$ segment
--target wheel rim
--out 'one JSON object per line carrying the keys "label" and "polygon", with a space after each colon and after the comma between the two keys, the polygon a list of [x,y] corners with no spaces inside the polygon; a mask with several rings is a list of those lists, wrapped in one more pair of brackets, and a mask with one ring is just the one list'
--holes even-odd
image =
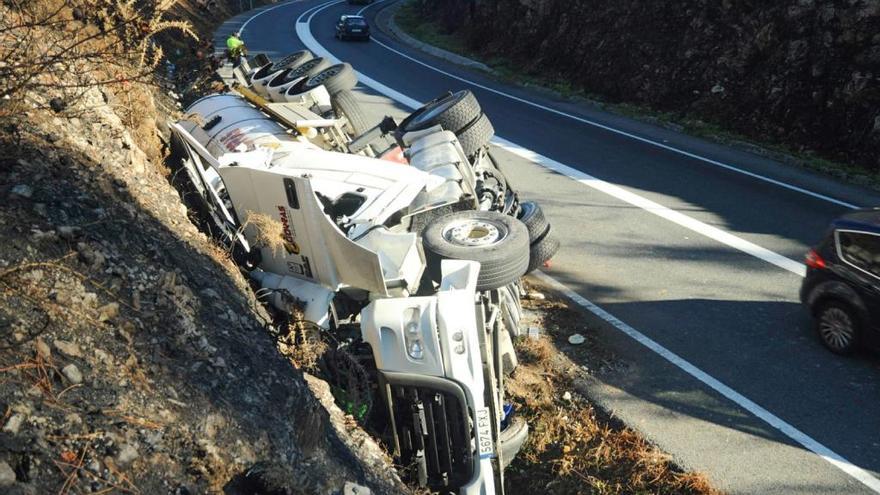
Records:
{"label": "wheel rim", "polygon": [[301,65],[294,69],[291,74],[301,75],[305,75],[307,73],[319,63],[321,59],[313,59]]}
{"label": "wheel rim", "polygon": [[850,316],[843,310],[839,308],[832,307],[822,313],[819,323],[819,332],[824,342],[830,347],[837,350],[842,350],[851,346],[855,337],[855,330]]}
{"label": "wheel rim", "polygon": [[416,116],[412,121],[412,125],[418,126],[427,123],[429,123],[448,109],[461,99],[458,94],[457,94],[444,100],[442,100],[433,106],[427,109],[422,113]]}
{"label": "wheel rim", "polygon": [[338,74],[341,68],[338,67],[332,67],[312,77],[308,84],[311,86],[316,86],[324,83],[328,79]]}
{"label": "wheel rim", "polygon": [[467,219],[452,223],[445,228],[442,234],[444,239],[454,245],[470,247],[482,247],[496,244],[508,236],[508,230],[506,226],[501,223],[488,220]]}

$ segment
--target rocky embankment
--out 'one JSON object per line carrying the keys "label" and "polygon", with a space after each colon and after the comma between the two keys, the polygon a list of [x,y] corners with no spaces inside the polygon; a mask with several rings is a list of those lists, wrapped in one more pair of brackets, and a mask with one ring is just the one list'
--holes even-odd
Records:
{"label": "rocky embankment", "polygon": [[550,77],[616,102],[631,102],[712,122],[732,131],[768,142],[778,142],[802,151],[814,151],[828,158],[857,163],[875,172],[880,171],[880,0],[790,0],[774,2],[687,0],[652,2],[641,0],[416,0],[424,15],[439,19],[448,31],[460,32],[471,49],[489,58],[500,55],[528,73]]}
{"label": "rocky embankment", "polygon": [[[178,113],[178,104],[160,88],[169,83],[150,74],[129,81],[100,82],[105,66],[90,65],[89,59],[58,62],[11,91],[0,101],[0,339],[0,493],[282,494],[343,493],[347,482],[367,486],[375,493],[401,493],[403,488],[384,456],[334,405],[327,386],[306,378],[279,349],[273,336],[279,332],[223,249],[190,221],[171,170],[165,167],[167,131],[162,122]],[[115,30],[93,24],[95,19],[117,22],[106,10],[78,11],[49,0],[42,12],[57,16],[28,29],[33,41],[93,38],[99,51],[116,42],[138,47],[139,40],[113,38]],[[204,15],[196,24],[209,27],[224,14],[214,2],[214,12],[197,7],[179,10],[180,17]],[[19,12],[1,5],[4,27],[14,31]],[[1,70],[23,61],[5,51]],[[77,86],[57,75],[77,69]],[[120,67],[138,60],[117,60]]]}

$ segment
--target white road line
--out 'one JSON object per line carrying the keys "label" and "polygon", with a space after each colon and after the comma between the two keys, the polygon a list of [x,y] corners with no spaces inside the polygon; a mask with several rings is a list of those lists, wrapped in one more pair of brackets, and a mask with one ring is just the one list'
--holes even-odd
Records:
{"label": "white road line", "polygon": [[533,102],[469,80],[437,68],[410,56],[383,43],[373,37],[374,42],[400,56],[434,71],[478,88],[551,113],[569,118],[585,124],[636,140],[648,144],[700,161],[757,179],[787,189],[848,208],[853,209],[859,208],[859,206],[787,183],[715,160],[624,131],[593,121]]}
{"label": "white road line", "polygon": [[[716,379],[578,294],[552,277],[537,271],[537,276],[578,304],[659,355],[677,367],[700,381],[820,457],[843,472],[862,483],[876,493],[880,494],[880,481],[869,472],[853,464],[841,456],[741,394]],[[788,262],[776,259],[781,264],[786,265],[793,261],[693,219],[608,183],[595,178],[502,139],[496,139],[499,144],[526,158],[537,159],[543,165],[556,164],[563,173],[599,190],[675,222],[692,229],[699,228],[702,235],[719,232],[724,235],[718,240],[741,250],[750,245]],[[315,14],[337,2],[327,2],[313,11],[303,23],[304,13],[296,21],[297,34],[305,45],[315,53],[332,59],[338,60],[311,35],[308,23]],[[366,85],[407,106],[414,108],[421,106],[419,102],[359,73],[359,80]],[[794,266],[782,266],[793,272]],[[582,174],[583,179],[576,176]]]}
{"label": "white road line", "polygon": [[671,351],[570,289],[555,279],[540,271],[532,272],[536,277],[562,293],[571,300],[608,323],[706,385],[762,420],[788,437],[802,445],[845,473],[862,483],[876,493],[880,493],[880,481],[870,473],[860,468],[754,402],[703,371]]}
{"label": "white road line", "polygon": [[244,32],[244,31],[250,22],[255,19],[266,13],[285,6],[295,3],[301,3],[307,0],[291,0],[283,3],[281,3],[261,11],[250,17],[245,21],[239,29],[238,32],[241,36]]}
{"label": "white road line", "polygon": [[[715,227],[702,222],[626,190],[619,186],[609,183],[554,160],[524,148],[497,136],[493,143],[528,160],[576,180],[583,184],[647,211],[714,240],[803,277],[807,268],[801,263],[793,260]],[[312,16],[323,9],[318,7],[309,15],[305,22],[301,22],[308,12],[304,13],[297,21],[297,34],[307,47],[315,53],[338,63],[338,59],[322,46],[312,37],[310,42],[307,36],[311,36],[308,24]],[[421,103],[365,75],[358,73],[358,78],[360,82],[413,109],[420,108]]]}

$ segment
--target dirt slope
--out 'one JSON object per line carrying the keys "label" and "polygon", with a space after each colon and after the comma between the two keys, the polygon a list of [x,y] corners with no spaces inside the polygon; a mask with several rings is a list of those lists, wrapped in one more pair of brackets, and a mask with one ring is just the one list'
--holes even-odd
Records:
{"label": "dirt slope", "polygon": [[[362,484],[379,493],[401,493],[402,487],[382,454],[356,433],[337,409],[333,420],[297,369],[278,350],[266,315],[228,256],[192,224],[164,163],[165,141],[161,123],[176,112],[176,104],[155,85],[161,81],[149,77],[144,82],[123,82],[65,90],[49,85],[4,99],[0,111],[0,336],[0,493],[177,493],[341,493],[347,481]],[[47,37],[76,36],[75,12],[61,8],[64,21],[41,33]],[[64,83],[49,73],[38,81]]]}

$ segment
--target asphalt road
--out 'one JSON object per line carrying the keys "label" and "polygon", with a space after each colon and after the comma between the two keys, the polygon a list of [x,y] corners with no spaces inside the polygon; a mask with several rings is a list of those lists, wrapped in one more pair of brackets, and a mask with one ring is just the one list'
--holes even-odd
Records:
{"label": "asphalt road", "polygon": [[[808,316],[796,299],[802,277],[712,233],[720,232],[782,257],[799,262],[830,221],[848,207],[707,162],[712,160],[844,202],[863,206],[880,204],[879,195],[784,166],[767,159],[612,114],[583,104],[562,101],[528,90],[503,84],[409,48],[376,29],[372,42],[340,42],[332,36],[337,16],[362,9],[339,2],[322,9],[323,1],[300,1],[243,14],[225,24],[217,33],[218,43],[248,22],[242,35],[251,52],[277,57],[304,47],[295,30],[299,16],[315,6],[314,15],[301,18],[314,41],[370,79],[418,101],[427,101],[448,90],[472,89],[495,127],[498,136],[591,177],[578,182],[504,149],[496,149],[521,195],[541,202],[563,244],[548,275],[730,389],[722,393],[641,344],[599,317],[588,317],[596,334],[624,363],[596,373],[588,390],[592,397],[669,452],[685,467],[705,471],[716,486],[732,493],[880,493],[869,486],[880,478],[880,360],[875,354],[843,359],[826,352],[813,336]],[[357,90],[369,114],[403,116],[410,109],[364,85]],[[592,180],[613,184],[652,203],[635,203]],[[657,211],[671,211],[697,222],[675,222]],[[388,4],[376,3],[365,11],[372,20]],[[586,120],[637,136],[643,141],[589,124]],[[771,414],[759,418],[741,398]],[[577,117],[572,118],[530,105],[509,96]],[[662,148],[659,143],[705,159]]]}

